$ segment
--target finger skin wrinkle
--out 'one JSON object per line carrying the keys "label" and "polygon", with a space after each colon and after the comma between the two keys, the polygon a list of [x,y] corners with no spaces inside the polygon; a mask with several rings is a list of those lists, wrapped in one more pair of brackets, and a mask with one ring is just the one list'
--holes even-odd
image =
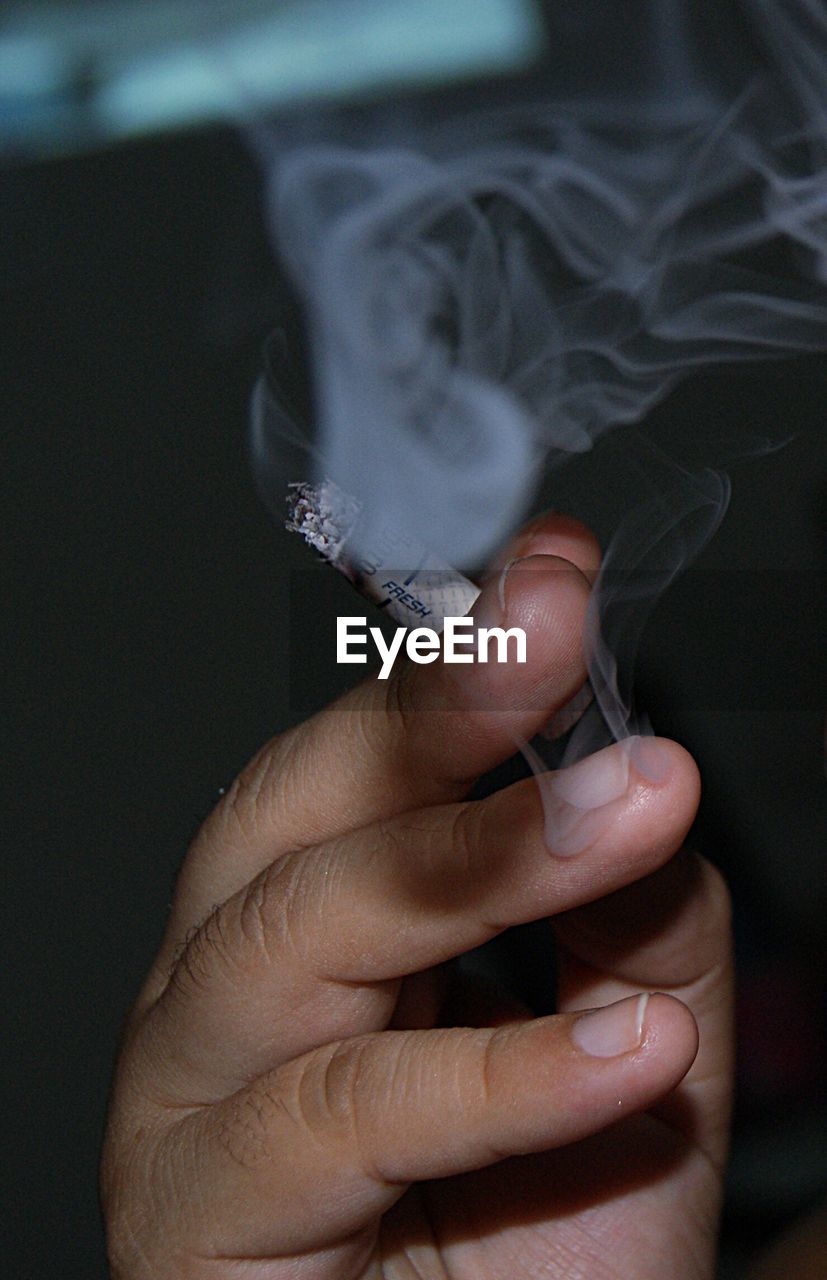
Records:
{"label": "finger skin wrinkle", "polygon": [[267,924],[268,898],[272,891],[273,868],[268,868],[255,878],[244,892],[238,914],[239,927],[242,938],[252,949],[254,954],[259,953],[267,966],[272,962],[272,956],[268,946],[268,929]]}
{"label": "finger skin wrinkle", "polygon": [[211,915],[220,909],[220,904],[216,904],[203,917],[200,922],[190,927],[182,941],[176,946],[167,977],[167,986],[176,980],[176,971],[182,964],[186,965],[185,958],[186,954],[199,932],[204,926]]}
{"label": "finger skin wrinkle", "polygon": [[169,987],[184,994],[190,989],[209,990],[213,979],[216,960],[222,966],[232,967],[232,947],[224,932],[224,911],[222,907],[214,907],[199,926],[190,931],[170,974]]}
{"label": "finger skin wrinkle", "polygon": [[284,964],[285,954],[303,959],[302,937],[301,866],[297,861],[287,858],[271,865],[259,874],[243,894],[238,914],[240,933],[248,944],[246,961],[254,974],[262,967],[269,969],[277,962]]}
{"label": "finger skin wrinkle", "polygon": [[302,1078],[297,1072],[287,1073],[280,1072],[262,1078],[216,1107],[202,1112],[194,1122],[206,1137],[208,1149],[214,1141],[238,1169],[255,1179],[275,1177],[275,1187],[283,1183],[286,1166],[296,1160],[289,1152],[306,1154],[309,1148],[315,1148],[317,1153],[324,1154],[317,1130],[310,1126],[304,1111],[301,1093]]}
{"label": "finger skin wrinkle", "polygon": [[220,1146],[237,1166],[246,1171],[253,1171],[271,1162],[272,1155],[266,1107],[280,1109],[290,1119],[290,1113],[279,1096],[267,1093],[266,1088],[255,1086],[224,1105],[219,1112],[216,1137]]}
{"label": "finger skin wrinkle", "polygon": [[320,940],[327,938],[330,929],[331,905],[336,902],[343,871],[339,842],[332,842],[323,848],[286,856],[265,869],[244,894],[241,910],[242,932],[254,948],[250,961],[254,972],[260,971],[262,959],[266,969],[278,969],[289,961],[314,971],[318,963]]}
{"label": "finger skin wrinkle", "polygon": [[[370,1076],[366,1076],[362,1082],[354,1077],[351,1101],[351,1109],[354,1143],[360,1169],[371,1182],[382,1189],[398,1189],[408,1185],[408,1180],[397,1176],[382,1165],[382,1145],[385,1135],[382,1127],[375,1133],[375,1121],[370,1137],[365,1131],[363,1118],[365,1093],[360,1097],[359,1085],[371,1086]],[[414,1063],[418,1055],[409,1051],[413,1049],[413,1043],[407,1033],[401,1032],[394,1046],[391,1059],[383,1064],[382,1079],[372,1081],[373,1085],[384,1089],[390,1113],[394,1099],[403,1100],[410,1092],[412,1056]]]}
{"label": "finger skin wrinkle", "polygon": [[499,1056],[501,1049],[502,1032],[496,1031],[482,1043],[479,1064],[479,1103],[484,1113],[489,1112],[497,1100],[497,1093],[492,1082],[495,1068],[495,1058]]}
{"label": "finger skin wrinkle", "polygon": [[376,1037],[368,1036],[337,1044],[332,1051],[311,1062],[301,1079],[299,1098],[306,1129],[316,1137],[321,1149],[329,1149],[332,1140],[337,1150],[347,1152],[348,1162],[355,1161],[360,1171],[367,1180],[383,1189],[401,1184],[386,1177],[377,1159],[376,1151],[381,1150],[381,1143],[372,1142],[366,1127],[366,1102],[380,1095],[391,1099],[395,1096],[408,1037],[405,1033],[398,1033],[391,1060],[383,1057],[381,1072],[378,1076],[372,1060]]}
{"label": "finger skin wrinkle", "polygon": [[145,1229],[135,1230],[129,1222],[111,1219],[107,1228],[107,1256],[111,1269],[112,1280],[147,1280],[158,1275],[156,1264],[144,1246],[143,1239],[146,1234]]}
{"label": "finger skin wrinkle", "polygon": [[[230,815],[245,842],[252,843],[257,836],[261,826],[267,822],[267,811],[271,806],[271,802],[265,803],[264,798],[277,788],[281,753],[292,735],[288,735],[283,739],[268,743],[241,772],[232,784],[217,811],[222,818]],[[299,762],[295,742],[290,741],[292,767],[297,767]]]}
{"label": "finger skin wrinkle", "polygon": [[[514,1055],[515,1039],[521,1033],[510,1026],[504,1026],[485,1033],[479,1051],[478,1092],[472,1103],[472,1113],[486,1118],[486,1127],[489,1131],[484,1144],[484,1155],[477,1162],[479,1167],[508,1158],[514,1154],[514,1148],[497,1140],[490,1117],[503,1115],[504,1103],[509,1101],[513,1084],[508,1081],[509,1067],[516,1060]],[[505,1081],[503,1077],[503,1067],[505,1067]]]}
{"label": "finger skin wrinkle", "polygon": [[448,839],[452,860],[451,868],[452,878],[457,887],[458,895],[451,894],[452,900],[457,896],[465,897],[468,885],[474,883],[477,874],[486,869],[479,864],[486,862],[486,841],[481,838],[484,828],[484,812],[479,805],[472,803],[465,803],[457,806],[450,821]]}

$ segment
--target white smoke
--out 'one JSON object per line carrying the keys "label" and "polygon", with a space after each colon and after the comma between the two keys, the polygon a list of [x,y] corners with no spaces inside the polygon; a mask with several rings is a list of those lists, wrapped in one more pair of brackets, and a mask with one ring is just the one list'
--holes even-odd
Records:
{"label": "white smoke", "polygon": [[[363,503],[365,543],[388,522],[458,565],[478,563],[518,522],[542,476],[619,424],[637,422],[691,370],[711,364],[825,349],[827,336],[827,13],[817,0],[753,0],[733,7],[756,47],[747,76],[725,76],[703,42],[716,38],[685,4],[656,0],[640,8],[643,61],[601,83],[601,31],[584,17],[580,37],[594,69],[566,99],[538,99],[433,125],[393,124],[393,143],[384,137],[381,111],[357,140],[320,139],[292,150],[279,138],[257,143],[268,164],[268,214],[275,241],[307,313],[313,370],[317,467]],[[633,718],[630,671],[641,623],[654,598],[714,532],[727,507],[728,481],[713,469],[694,476],[659,456],[649,485],[635,497],[609,549],[595,599],[591,674],[602,718],[616,738],[642,727]],[[278,447],[261,421],[257,429],[261,457]],[[594,729],[583,726],[578,754],[595,743]]]}

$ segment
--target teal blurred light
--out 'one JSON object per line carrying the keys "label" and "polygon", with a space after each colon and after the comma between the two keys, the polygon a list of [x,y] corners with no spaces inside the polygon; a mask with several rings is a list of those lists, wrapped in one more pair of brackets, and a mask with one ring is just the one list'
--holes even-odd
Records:
{"label": "teal blurred light", "polygon": [[99,96],[98,107],[115,133],[129,133],[233,115],[251,108],[276,107],[312,100],[338,99],[388,87],[428,85],[446,80],[520,69],[537,55],[542,45],[542,29],[533,0],[301,0],[280,5],[270,16],[208,43],[172,48],[130,67]]}
{"label": "teal blurred light", "polygon": [[17,5],[0,18],[0,144],[38,151],[81,149],[110,140],[215,121],[233,120],[306,103],[344,100],[517,72],[531,65],[543,52],[546,37],[538,0],[276,0],[238,0],[237,5],[170,0],[157,6],[99,2],[89,6]]}

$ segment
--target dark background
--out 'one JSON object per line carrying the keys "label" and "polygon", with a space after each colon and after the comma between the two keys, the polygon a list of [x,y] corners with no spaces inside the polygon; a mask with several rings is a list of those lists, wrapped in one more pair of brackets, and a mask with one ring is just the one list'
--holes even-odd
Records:
{"label": "dark background", "polygon": [[[2,433],[3,663],[7,689],[3,821],[3,1060],[9,1157],[3,1161],[8,1229],[2,1264],[15,1278],[104,1274],[96,1195],[98,1149],[119,1025],[159,940],[174,874],[193,830],[243,763],[265,739],[331,696],[352,674],[317,658],[310,678],[289,636],[316,626],[322,636],[352,604],[351,590],[271,522],[254,495],[246,454],[247,402],[267,332],[294,313],[263,234],[258,173],[232,132],[212,129],[72,158],[13,164],[2,177],[3,343],[7,362]],[[783,451],[737,465],[732,510],[719,536],[660,605],[645,638],[640,685],[656,728],[691,747],[707,786],[696,839],[725,870],[734,889],[740,974],[741,1084],[721,1275],[737,1275],[743,1259],[824,1191],[824,843],[827,794],[824,771],[827,502],[826,369],[822,357],[698,376],[678,389],[645,426],[660,439],[683,438],[700,421],[795,438]],[[612,446],[607,445],[566,480],[567,505],[605,533],[610,521]],[[548,998],[537,930],[526,930],[505,944],[512,970],[539,1007]]]}

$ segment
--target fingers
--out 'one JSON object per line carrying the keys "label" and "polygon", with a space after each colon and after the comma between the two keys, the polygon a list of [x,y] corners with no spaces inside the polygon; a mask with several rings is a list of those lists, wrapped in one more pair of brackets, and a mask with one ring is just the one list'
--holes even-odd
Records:
{"label": "fingers", "polygon": [[625,778],[623,789],[589,813],[558,799],[554,825],[564,828],[565,857],[547,843],[542,798],[533,778],[479,801],[437,807],[365,829],[328,844],[280,859],[214,913],[189,942],[164,993],[146,1019],[143,1036],[176,1101],[221,1097],[255,1075],[328,1040],[384,1027],[393,1011],[399,979],[444,962],[484,942],[511,925],[568,910],[650,872],[678,848],[693,817],[697,800],[697,775],[691,760],[678,745],[657,740],[662,759],[657,783],[636,773],[623,746],[612,746],[591,759],[592,775]]}
{"label": "fingers", "polygon": [[663,1106],[661,1114],[706,1151],[718,1167],[724,1162],[728,1138],[733,1065],[733,974],[729,895],[721,875],[708,861],[692,851],[683,850],[660,869],[602,899],[559,916],[553,923],[560,950],[559,1007],[566,1010],[619,999],[643,986],[654,985],[672,992],[690,1007],[700,1028],[701,1048],[692,1069],[675,1097]]}
{"label": "fingers", "polygon": [[516,736],[529,739],[585,681],[581,636],[589,589],[600,554],[593,537],[576,522],[558,515],[539,519],[506,551],[529,557],[502,576],[493,573],[473,611],[481,625],[519,626],[526,631],[527,662],[461,665],[397,663],[389,681],[368,680],[310,720],[269,743],[242,772],[200,832],[181,871],[171,920],[170,947],[174,947],[185,931],[285,850],[312,845],[395,813],[459,798],[476,777],[514,753]]}
{"label": "fingers", "polygon": [[198,1196],[190,1199],[187,1246],[209,1239],[217,1256],[290,1257],[353,1237],[400,1198],[408,1183],[469,1172],[509,1156],[539,1151],[575,1141],[652,1102],[676,1085],[691,1063],[698,1042],[693,1018],[681,1004],[665,995],[643,996],[579,1017],[553,1017],[498,1028],[387,1032],[325,1046],[263,1077],[223,1103],[186,1117],[167,1138],[165,1185],[180,1185],[179,1167],[200,1169]]}
{"label": "fingers", "polygon": [[719,871],[694,851],[686,848],[653,873],[603,898],[558,917],[554,929],[568,953],[601,972],[634,985],[656,982],[669,988],[692,986],[728,961],[731,947],[729,894]]}

